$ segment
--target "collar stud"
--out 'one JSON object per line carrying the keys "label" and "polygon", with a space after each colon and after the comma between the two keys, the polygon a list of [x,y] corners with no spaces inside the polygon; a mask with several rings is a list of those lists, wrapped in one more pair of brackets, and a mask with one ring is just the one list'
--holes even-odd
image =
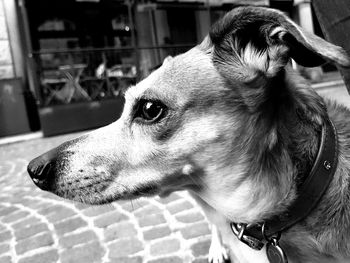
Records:
{"label": "collar stud", "polygon": [[326,170],[330,170],[332,167],[331,163],[327,160],[326,161],[325,160],[323,164]]}

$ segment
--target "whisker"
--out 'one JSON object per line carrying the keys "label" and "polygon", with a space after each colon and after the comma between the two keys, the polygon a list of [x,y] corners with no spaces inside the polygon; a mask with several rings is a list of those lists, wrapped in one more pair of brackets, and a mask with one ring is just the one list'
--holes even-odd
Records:
{"label": "whisker", "polygon": [[[201,188],[202,187],[207,188],[205,189],[209,190],[209,187],[205,184],[203,179],[199,177],[194,178],[191,174],[188,174],[189,177],[195,185]],[[198,181],[201,181],[202,184],[198,183]]]}
{"label": "whisker", "polygon": [[135,208],[133,202],[133,200],[130,200],[130,201],[132,208],[132,212],[135,212]]}

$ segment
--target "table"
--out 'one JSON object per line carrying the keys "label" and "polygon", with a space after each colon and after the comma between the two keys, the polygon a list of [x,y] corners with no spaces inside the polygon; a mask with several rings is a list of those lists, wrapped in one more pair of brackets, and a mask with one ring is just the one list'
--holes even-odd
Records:
{"label": "table", "polygon": [[70,103],[73,98],[78,100],[81,99],[89,101],[91,100],[90,96],[87,93],[81,86],[79,82],[82,74],[84,70],[87,66],[86,64],[74,64],[70,65],[63,65],[58,68],[61,73],[67,78],[67,82],[66,83],[60,92],[64,94],[64,98],[61,99],[66,103]]}

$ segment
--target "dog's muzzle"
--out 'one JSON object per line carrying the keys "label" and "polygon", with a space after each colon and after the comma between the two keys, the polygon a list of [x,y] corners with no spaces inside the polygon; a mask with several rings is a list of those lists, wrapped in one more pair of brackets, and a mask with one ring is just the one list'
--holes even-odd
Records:
{"label": "dog's muzzle", "polygon": [[37,186],[43,190],[52,191],[56,180],[57,180],[58,172],[65,164],[64,160],[73,154],[73,152],[68,150],[70,146],[74,145],[85,138],[87,136],[83,136],[78,138],[68,141],[53,149],[47,152],[32,160],[28,165],[27,170],[33,181]]}

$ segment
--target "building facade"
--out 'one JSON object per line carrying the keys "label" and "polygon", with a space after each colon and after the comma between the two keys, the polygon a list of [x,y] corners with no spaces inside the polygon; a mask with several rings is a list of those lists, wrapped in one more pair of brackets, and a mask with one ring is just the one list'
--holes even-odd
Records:
{"label": "building facade", "polygon": [[[24,106],[23,115],[27,115],[27,131],[39,129],[39,123],[45,135],[50,135],[101,126],[118,118],[123,106],[123,94],[125,89],[147,75],[162,64],[164,58],[184,52],[199,43],[206,35],[211,25],[226,12],[238,5],[251,4],[262,6],[274,5],[292,14],[293,1],[243,0],[203,0],[197,1],[185,0],[179,1],[163,0],[0,0],[0,81],[16,80],[23,94]],[[1,105],[1,94],[5,94],[3,84],[0,89],[0,137],[6,135],[6,130],[1,134],[1,121],[8,126],[4,119],[11,120],[12,116],[1,116],[6,111],[4,101]],[[298,1],[298,8],[303,12],[311,12],[310,3],[306,1]],[[302,20],[303,25],[309,27],[310,21]],[[7,132],[8,134],[25,132],[22,128],[15,132]],[[37,111],[40,117],[39,121]]]}

